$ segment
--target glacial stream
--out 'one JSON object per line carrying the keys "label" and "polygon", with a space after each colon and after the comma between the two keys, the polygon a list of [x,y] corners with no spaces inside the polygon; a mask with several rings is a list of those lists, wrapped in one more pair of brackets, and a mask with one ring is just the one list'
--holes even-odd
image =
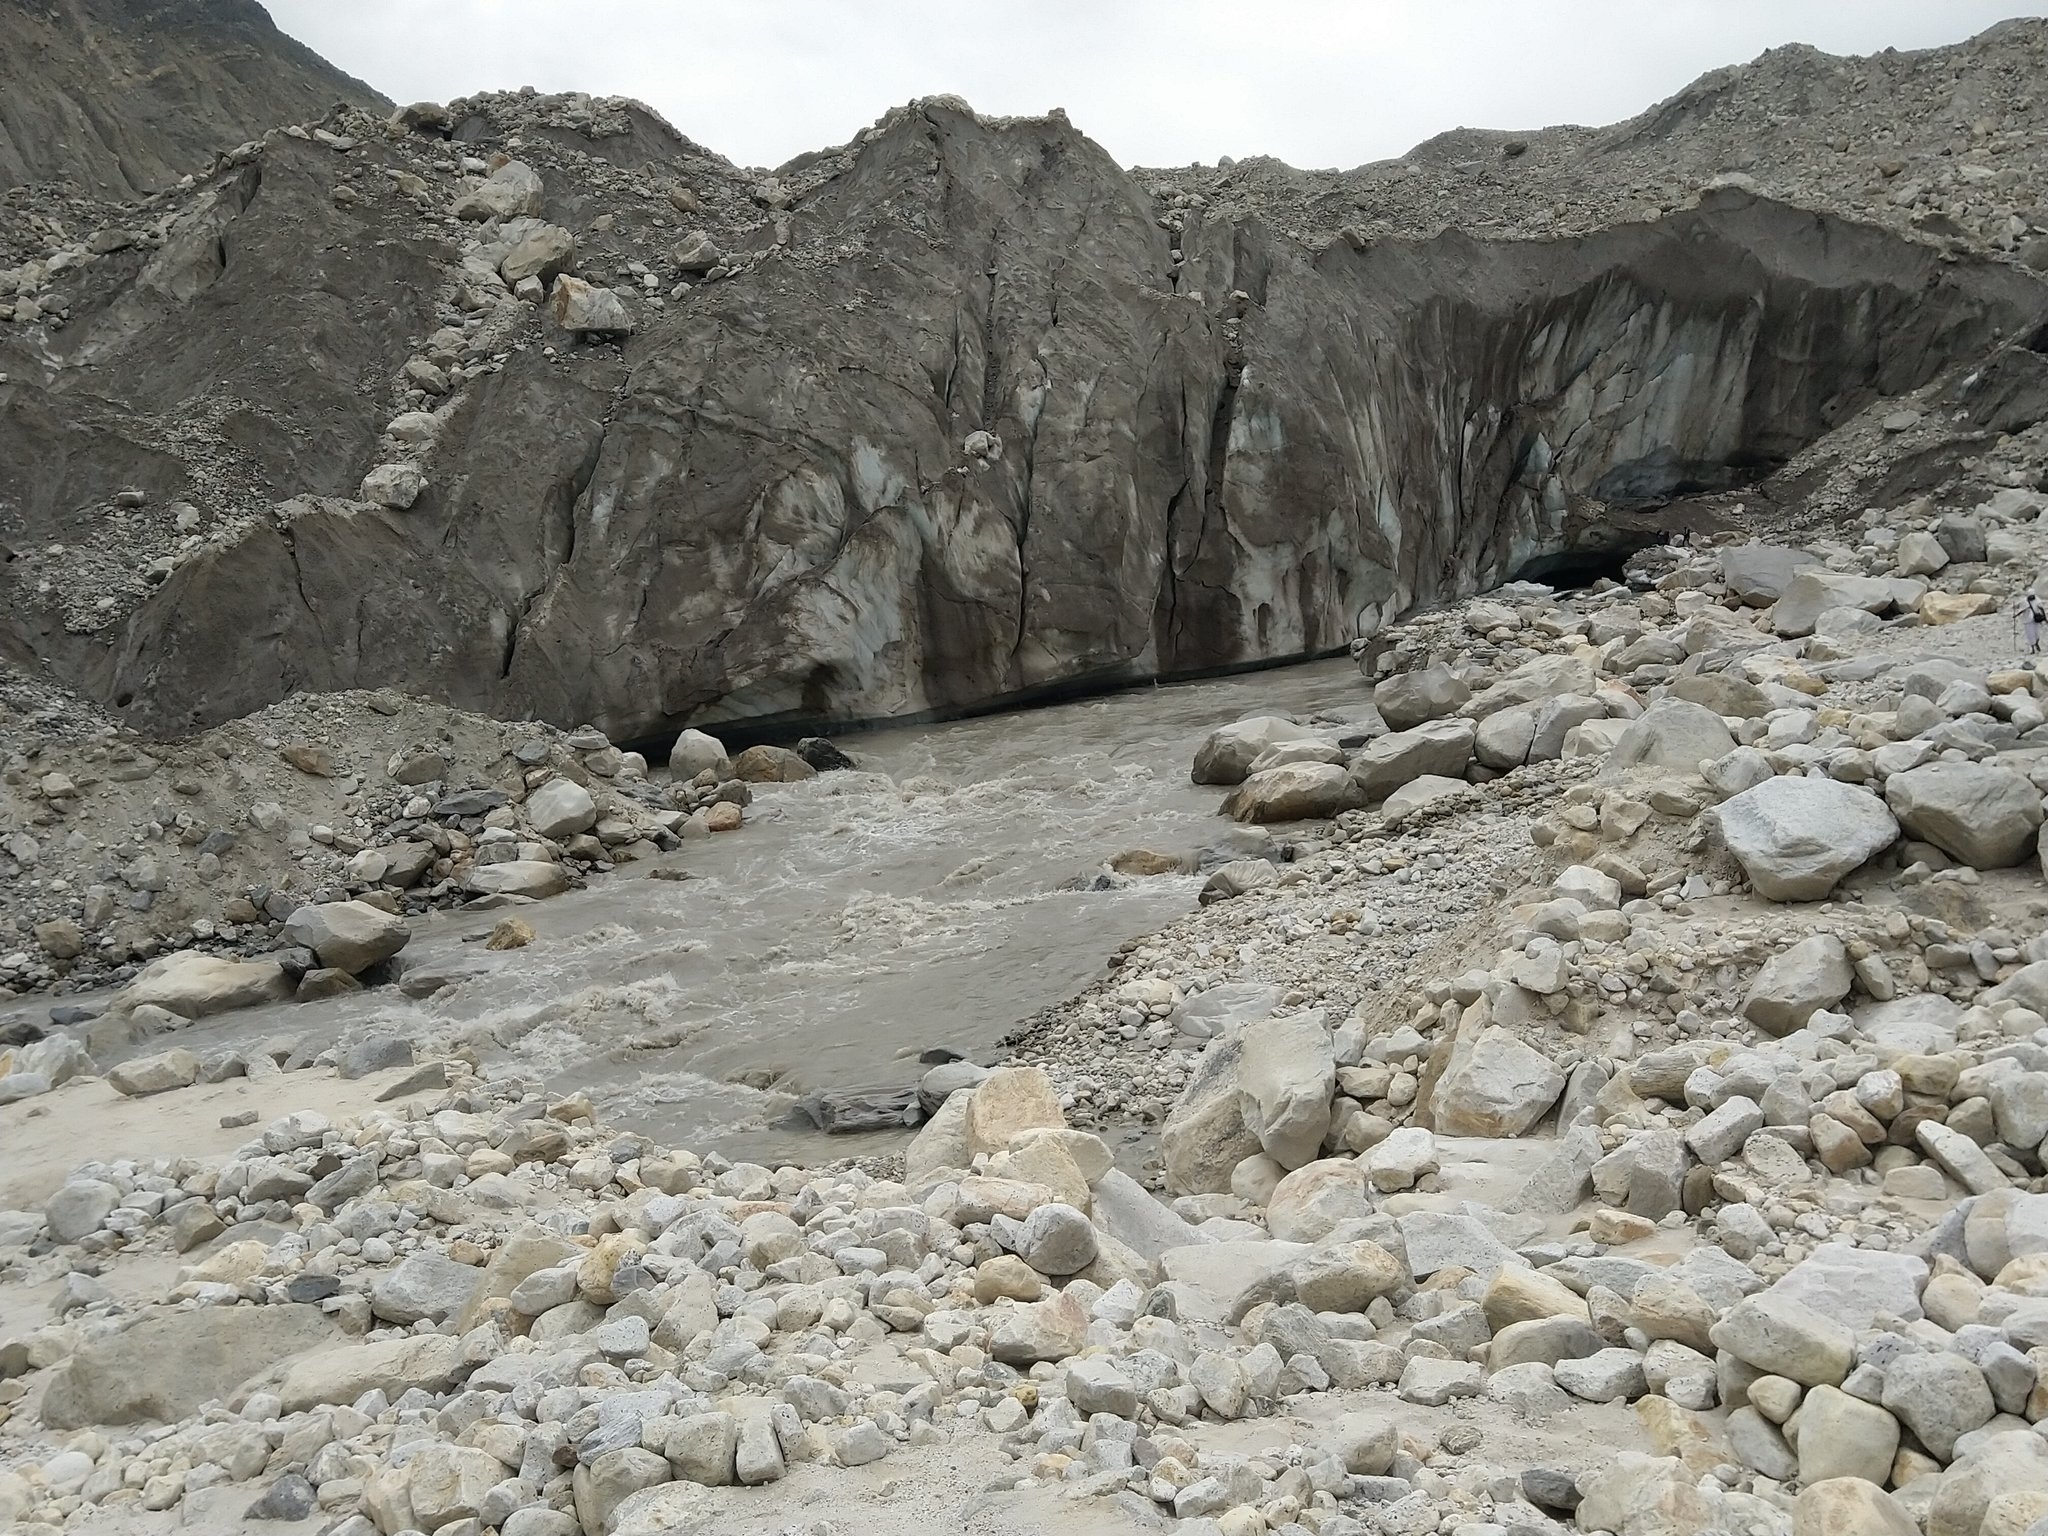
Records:
{"label": "glacial stream", "polygon": [[911,1085],[921,1051],[940,1046],[983,1060],[1014,1026],[1090,983],[1119,944],[1193,909],[1200,879],[1169,875],[1082,890],[1112,854],[1138,846],[1183,855],[1216,838],[1221,791],[1188,783],[1193,748],[1215,726],[1248,714],[1343,708],[1368,700],[1352,663],[1336,660],[936,725],[858,733],[841,741],[860,769],[757,790],[746,828],[595,880],[588,889],[518,910],[538,934],[530,947],[489,953],[479,941],[502,913],[438,914],[420,924],[405,958],[458,978],[423,1000],[386,986],[346,998],[231,1013],[180,1031],[176,1042],[196,1051],[287,1037],[314,1045],[396,1032],[424,1046],[470,1043],[486,1063],[513,1064],[561,1091],[587,1089],[613,1122],[679,1145],[762,1161],[831,1159],[900,1143],[900,1136],[822,1136],[796,1106],[807,1092]]}

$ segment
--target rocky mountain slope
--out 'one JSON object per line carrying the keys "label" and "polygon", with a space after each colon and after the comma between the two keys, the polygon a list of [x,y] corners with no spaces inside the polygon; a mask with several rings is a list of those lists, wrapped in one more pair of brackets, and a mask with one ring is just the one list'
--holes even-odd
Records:
{"label": "rocky mountain slope", "polygon": [[[2041,139],[2026,81],[2048,29],[2013,23],[1961,49],[1854,62],[1793,50],[1711,79],[1623,128],[1485,145],[1468,134],[1345,176],[1306,176],[1254,161],[1218,172],[1128,173],[1061,118],[995,122],[945,99],[896,110],[852,144],[766,174],[735,169],[628,102],[495,95],[392,121],[360,113],[282,130],[220,161],[196,186],[123,208],[24,193],[10,209],[0,293],[0,536],[9,551],[0,648],[159,734],[216,725],[296,691],[393,686],[501,717],[531,716],[651,741],[692,720],[780,725],[949,711],[1070,689],[1330,652],[1416,604],[1485,587],[1560,552],[1642,538],[1628,513],[1758,480],[1882,401],[1949,379],[1970,381],[1942,410],[1960,438],[2039,419],[2048,292],[2033,274]],[[603,322],[536,301],[564,288]],[[1755,124],[1774,123],[1783,151],[1756,152]],[[1767,491],[1796,511],[1810,485]]]}
{"label": "rocky mountain slope", "polygon": [[207,158],[287,121],[315,119],[339,102],[366,107],[382,106],[384,98],[278,30],[257,0],[12,0],[0,10],[0,183],[64,182],[90,195],[120,198],[162,189],[204,166]]}

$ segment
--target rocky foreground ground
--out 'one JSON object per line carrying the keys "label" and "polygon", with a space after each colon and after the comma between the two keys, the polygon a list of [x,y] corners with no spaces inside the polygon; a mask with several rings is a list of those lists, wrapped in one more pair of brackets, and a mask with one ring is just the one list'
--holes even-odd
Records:
{"label": "rocky foreground ground", "polygon": [[[221,1072],[116,1025],[174,1007],[182,967],[278,969],[262,957],[157,960],[85,1020],[16,1051],[0,1084],[39,1078],[0,1123],[18,1162],[0,1221],[0,1508],[22,1531],[219,1529],[556,1536],[785,1529],[1178,1530],[1189,1536],[1538,1533],[2027,1536],[2048,1526],[2048,977],[2041,860],[2048,668],[2016,649],[2012,603],[2048,561],[2037,440],[2002,443],[1969,510],[1872,513],[1831,536],[1646,550],[1621,582],[1563,594],[1525,583],[1408,621],[1363,650],[1364,684],[1317,716],[1231,722],[1191,748],[1193,773],[1247,829],[1189,917],[1120,953],[1104,982],[1021,1033],[1003,1064],[935,1066],[919,1087],[928,1118],[897,1164],[769,1169],[663,1147],[468,1059],[263,1058]],[[297,907],[279,926],[319,972],[391,964],[404,921],[362,897]],[[504,809],[535,829],[578,776],[554,756]],[[715,742],[679,742],[677,782],[730,783]],[[1133,848],[1106,860],[1116,879],[1180,874],[1184,856]],[[95,1028],[130,1054],[102,1075],[86,1041]]]}

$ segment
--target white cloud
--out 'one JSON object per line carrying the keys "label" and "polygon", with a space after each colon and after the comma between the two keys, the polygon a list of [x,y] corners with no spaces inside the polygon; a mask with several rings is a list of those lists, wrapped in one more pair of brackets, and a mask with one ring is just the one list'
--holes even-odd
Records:
{"label": "white cloud", "polygon": [[1531,128],[1557,122],[1607,123],[1632,115],[1708,70],[1796,40],[1841,53],[1953,43],[2025,8],[1983,0],[1514,0],[960,0],[742,0],[733,6],[648,0],[265,0],[279,26],[395,99],[441,98],[518,85],[634,96],[650,103],[683,132],[740,162],[766,165],[843,141],[894,105],[924,94],[957,93],[988,114],[1033,114],[1058,105],[1125,164],[1167,165],[1265,152],[1304,166],[1350,165],[1395,154],[1451,126]]}

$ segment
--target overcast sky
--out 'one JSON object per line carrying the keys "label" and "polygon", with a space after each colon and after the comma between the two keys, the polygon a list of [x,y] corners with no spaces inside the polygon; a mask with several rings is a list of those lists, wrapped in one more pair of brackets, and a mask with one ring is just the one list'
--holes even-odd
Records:
{"label": "overcast sky", "polygon": [[743,164],[775,165],[802,151],[841,144],[892,106],[922,95],[957,93],[985,114],[1037,114],[1057,105],[1123,163],[1162,166],[1267,152],[1300,166],[1349,166],[1394,155],[1449,127],[1532,128],[1560,122],[1603,124],[1631,116],[1706,71],[1794,40],[1846,54],[1956,42],[2001,19],[2041,9],[1976,0],[1134,0],[394,0],[264,0],[280,26],[398,102],[520,86],[634,96],[652,105],[685,134]]}

